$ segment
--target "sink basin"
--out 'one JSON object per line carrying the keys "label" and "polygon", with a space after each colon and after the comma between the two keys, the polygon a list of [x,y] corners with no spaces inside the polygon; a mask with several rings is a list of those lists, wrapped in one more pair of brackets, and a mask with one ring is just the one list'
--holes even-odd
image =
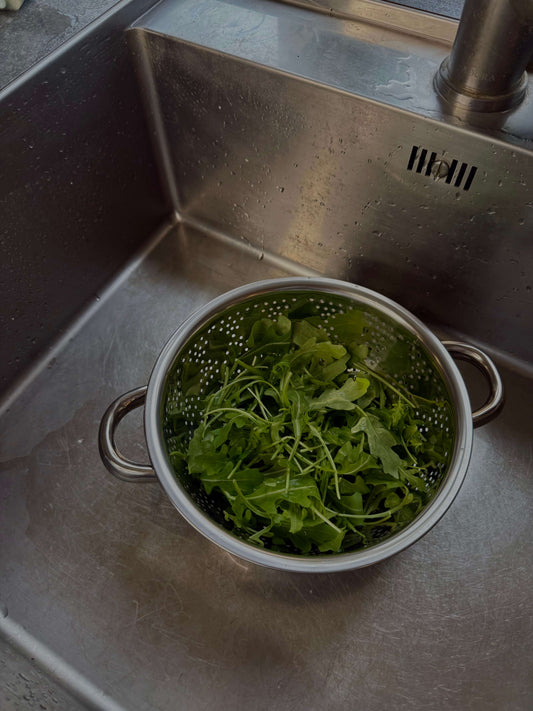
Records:
{"label": "sink basin", "polygon": [[[387,24],[385,12],[370,22],[315,12],[305,6],[255,0],[161,2],[141,17],[148,4],[117,8],[32,75],[33,86],[61,77],[67,51],[80,58],[71,88],[83,92],[84,52],[90,53],[92,82],[102,88],[116,70],[114,88],[124,87],[116,113],[112,111],[113,92],[106,93],[96,125],[89,113],[68,146],[75,166],[86,135],[101,135],[106,152],[93,151],[78,179],[87,190],[84,201],[61,201],[72,189],[67,171],[57,172],[57,209],[48,221],[39,216],[41,243],[54,242],[54,265],[44,263],[42,280],[56,301],[54,329],[3,398],[0,467],[0,600],[5,607],[0,623],[1,634],[89,709],[226,709],[248,705],[258,709],[402,709],[528,709],[533,702],[529,659],[532,655],[533,499],[530,481],[533,380],[532,208],[529,186],[533,158],[528,137],[517,132],[531,108],[528,104],[499,124],[473,126],[445,113],[431,92],[432,75],[450,48],[449,22],[426,16],[427,35],[407,33],[412,11],[399,8],[404,28]],[[195,309],[224,291],[254,280],[290,275],[321,274],[351,280],[390,296],[425,320],[437,333],[481,344],[497,361],[506,387],[506,405],[496,420],[476,430],[469,474],[454,504],[437,526],[413,547],[380,564],[362,570],[322,575],[284,573],[241,562],[208,542],[180,517],[157,484],[132,485],[112,478],[99,460],[97,437],[101,416],[113,397],[147,382],[154,360],[171,333]],[[122,422],[118,444],[136,461],[145,457],[140,415]],[[88,220],[95,193],[105,206],[92,230],[85,224],[84,260],[77,260],[72,211]],[[55,279],[62,266],[60,240],[67,240],[68,284]],[[24,234],[28,224],[11,210],[8,234]],[[23,83],[9,95],[13,111],[27,99]],[[140,121],[137,86],[148,118],[146,131]],[[135,66],[138,84],[120,81]],[[95,271],[83,283],[77,279],[89,263]],[[78,301],[66,303],[78,280]],[[60,98],[68,88],[61,82],[53,90]],[[17,178],[18,197],[28,179]],[[110,176],[101,168],[115,159]]]}

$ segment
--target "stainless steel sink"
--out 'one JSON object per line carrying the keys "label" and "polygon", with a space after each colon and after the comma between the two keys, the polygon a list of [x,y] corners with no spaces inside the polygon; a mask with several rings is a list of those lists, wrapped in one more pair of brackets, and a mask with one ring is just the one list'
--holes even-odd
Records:
{"label": "stainless steel sink", "polygon": [[[448,51],[449,28],[436,19],[432,35],[440,34],[440,42],[399,32],[387,25],[387,17],[374,18],[374,24],[349,22],[266,0],[187,0],[180,4],[161,3],[130,31],[153,124],[170,198],[181,218],[273,252],[319,272],[363,283],[399,300],[431,322],[461,331],[526,360],[533,358],[533,339],[524,337],[532,322],[532,253],[523,246],[533,228],[533,212],[530,177],[533,173],[533,103],[527,102],[500,128],[501,117],[484,118],[485,127],[474,130],[445,112],[432,88],[433,78]],[[523,124],[528,131],[512,135]]]}
{"label": "stainless steel sink", "polygon": [[[344,3],[346,12],[329,15],[302,2],[292,5],[264,0],[165,0],[141,17],[141,2],[134,17],[117,7],[98,28],[112,36],[125,28],[163,187],[159,190],[137,113],[120,134],[120,112],[97,123],[119,179],[109,179],[105,215],[90,233],[87,261],[95,265],[92,281],[83,283],[85,307],[38,355],[3,399],[0,469],[0,599],[5,607],[0,623],[3,636],[89,709],[223,709],[247,705],[257,709],[449,709],[530,709],[532,704],[533,496],[530,483],[533,406],[533,286],[531,100],[507,116],[464,120],[447,113],[433,92],[433,76],[452,46],[454,22],[379,3]],[[112,479],[98,459],[97,425],[113,397],[146,382],[156,357],[169,335],[195,308],[228,289],[260,278],[317,273],[347,279],[384,292],[418,314],[441,335],[452,334],[482,345],[498,361],[508,397],[500,417],[476,431],[471,466],[458,498],[441,522],[415,546],[382,564],[347,573],[318,575],[285,574],[241,562],[215,548],[181,519],[157,484],[133,485]],[[53,229],[41,218],[42,240],[69,239],[68,255],[75,253],[76,237],[60,200]],[[143,459],[141,419],[133,417],[121,424],[120,445],[134,458]],[[66,299],[64,288],[52,275],[62,272],[60,248],[54,265],[41,268],[57,304]],[[98,257],[115,242],[121,247],[114,279]],[[41,82],[65,65],[60,54],[36,75]],[[86,207],[99,174],[88,167],[81,178],[87,188]],[[70,177],[65,170],[57,173],[57,194],[68,195]],[[5,233],[24,234],[13,208]],[[85,267],[72,256],[69,290]],[[140,201],[143,192],[158,195],[157,209]],[[79,123],[80,136],[70,146],[73,157],[83,142],[85,126]],[[94,51],[94,75],[109,70]],[[67,302],[55,322],[65,324],[71,304]],[[121,107],[138,106],[124,89]],[[22,84],[10,100],[15,106],[25,90]],[[121,151],[112,154],[116,132]],[[80,44],[67,48],[78,57]]]}

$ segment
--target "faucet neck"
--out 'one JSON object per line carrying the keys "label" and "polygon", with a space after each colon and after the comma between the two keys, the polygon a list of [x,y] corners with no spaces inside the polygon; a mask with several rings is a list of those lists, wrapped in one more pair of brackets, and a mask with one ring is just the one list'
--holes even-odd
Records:
{"label": "faucet neck", "polygon": [[468,110],[485,112],[510,110],[521,102],[525,94],[527,83],[526,68],[533,55],[533,0],[486,0],[482,3],[477,0],[466,0],[452,51],[449,57],[443,62],[435,79],[436,89],[441,98],[455,106]]}

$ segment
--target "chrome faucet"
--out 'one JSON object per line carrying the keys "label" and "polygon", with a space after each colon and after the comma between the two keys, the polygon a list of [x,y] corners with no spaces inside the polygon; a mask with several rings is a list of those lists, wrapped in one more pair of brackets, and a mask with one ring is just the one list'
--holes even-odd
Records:
{"label": "chrome faucet", "polygon": [[524,97],[527,84],[526,68],[533,57],[533,0],[466,0],[454,44],[450,55],[443,62],[435,78],[435,87],[440,97],[455,108],[468,111],[493,112],[510,110],[518,105]]}

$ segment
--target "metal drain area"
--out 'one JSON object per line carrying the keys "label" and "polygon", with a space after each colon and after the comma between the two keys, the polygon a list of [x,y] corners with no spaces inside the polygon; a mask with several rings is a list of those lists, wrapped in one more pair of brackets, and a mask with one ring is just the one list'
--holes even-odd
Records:
{"label": "metal drain area", "polygon": [[441,157],[435,152],[419,146],[413,146],[409,158],[407,166],[407,171],[412,171],[437,180],[443,180],[444,183],[468,191],[472,184],[478,169],[477,166],[473,166],[454,158],[452,159]]}

